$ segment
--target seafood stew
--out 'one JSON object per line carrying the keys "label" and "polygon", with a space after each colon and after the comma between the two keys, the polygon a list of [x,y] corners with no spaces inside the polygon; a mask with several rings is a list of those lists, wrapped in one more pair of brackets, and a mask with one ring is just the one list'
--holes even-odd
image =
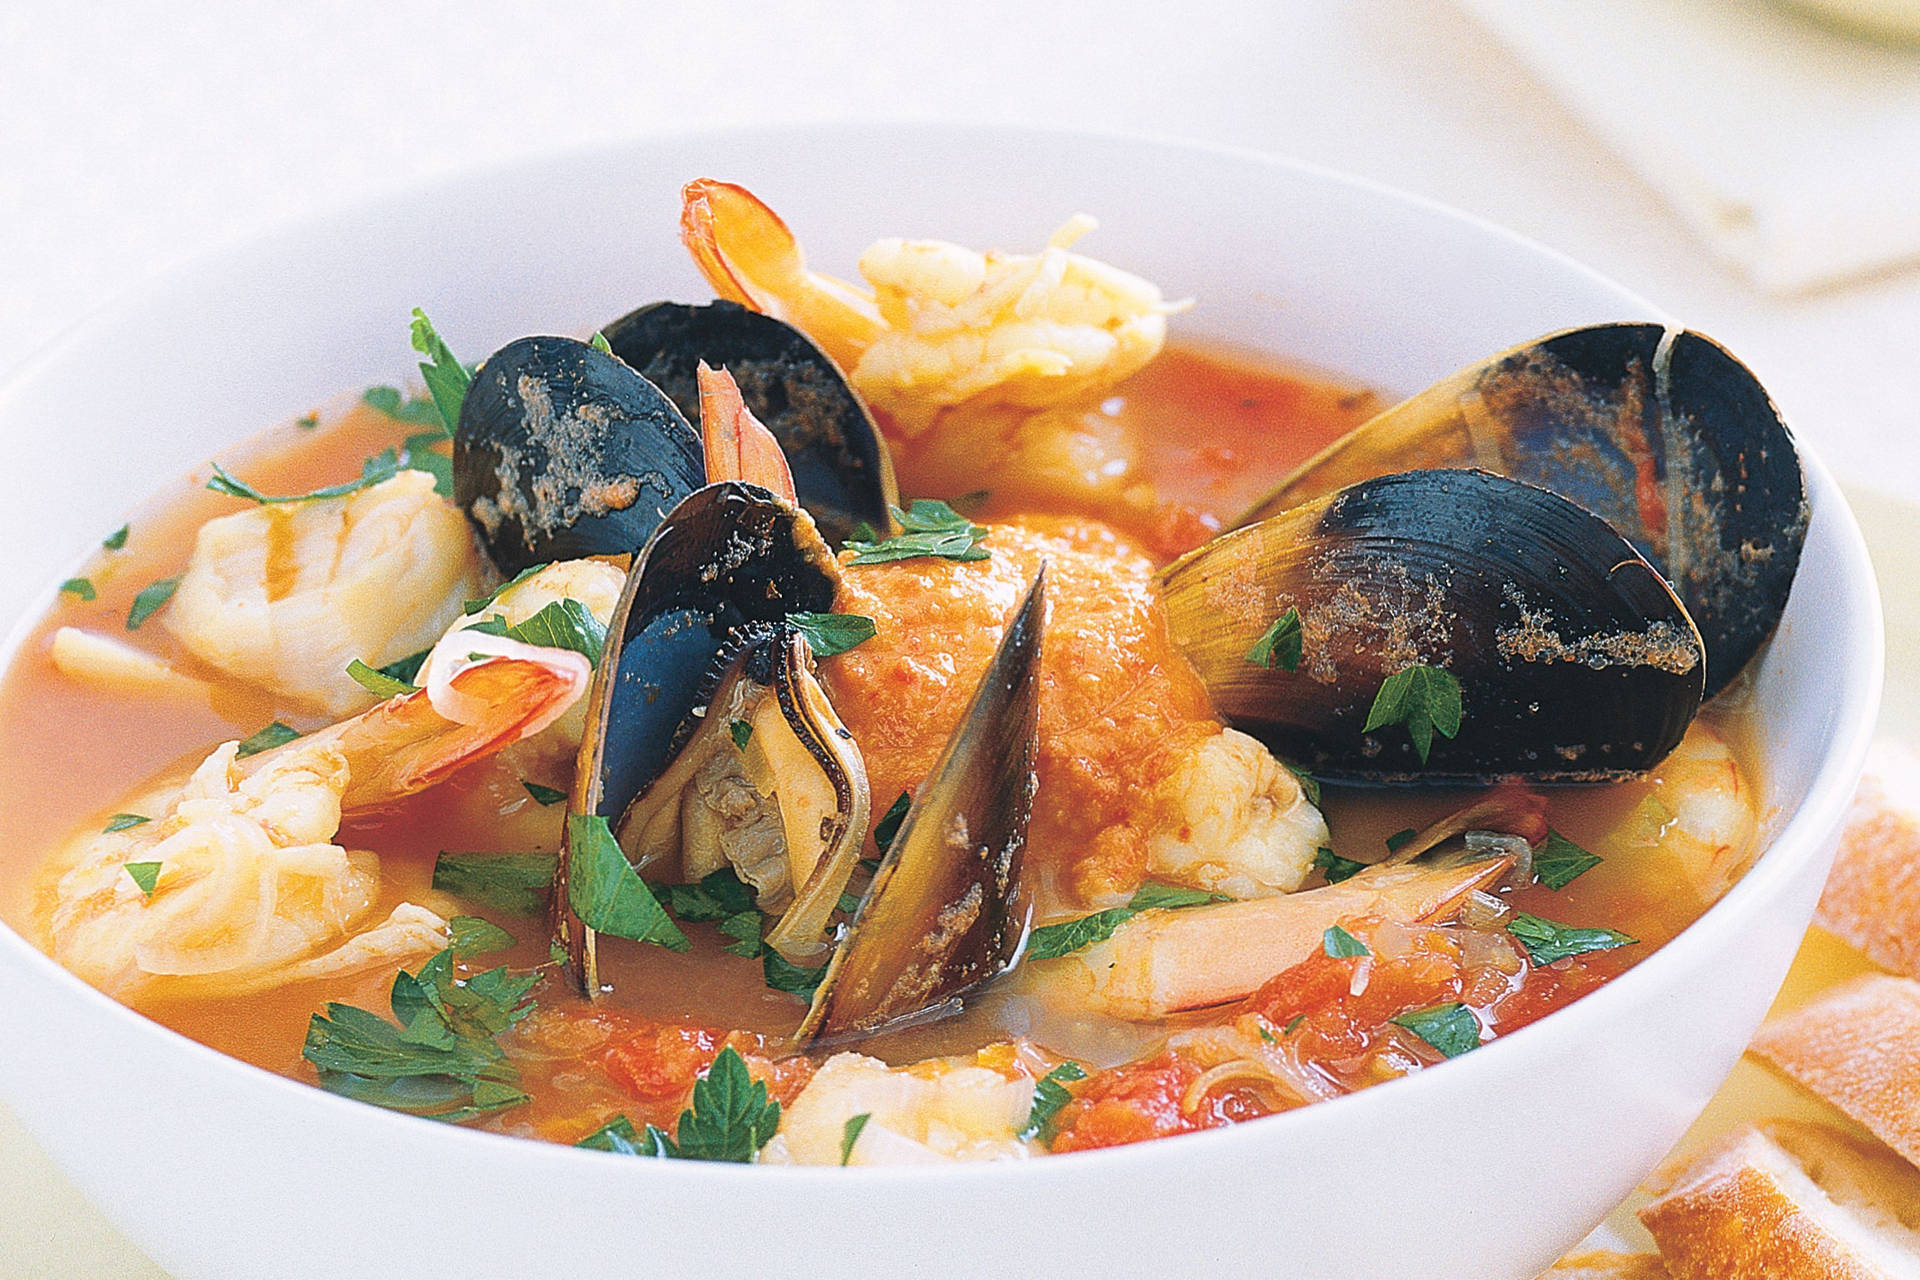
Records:
{"label": "seafood stew", "polygon": [[[226,1051],[367,1102],[521,1135],[654,1155],[832,1164],[1011,1157],[1115,1144],[1244,1120],[1436,1065],[1575,999],[1672,936],[1736,879],[1752,851],[1755,808],[1730,699],[1700,709],[1709,648],[1649,555],[1565,497],[1497,476],[1385,471],[1344,486],[1312,524],[1324,554],[1239,556],[1255,538],[1216,535],[1380,404],[1367,394],[1231,354],[1170,346],[1157,290],[1057,246],[1028,258],[884,241],[861,261],[872,295],[811,274],[739,189],[694,184],[685,232],[723,301],[786,324],[768,374],[745,352],[691,352],[694,378],[643,382],[621,353],[631,316],[587,343],[531,338],[465,371],[420,319],[428,395],[384,394],[276,438],[143,513],[72,589],[10,677],[2,715],[50,743],[23,780],[73,757],[71,721],[106,706],[129,740],[124,763],[104,759],[75,832],[18,831],[13,846],[52,852],[19,907],[54,957],[131,1005]],[[1551,598],[1520,562],[1447,573],[1487,546],[1517,544],[1504,512],[1522,511],[1596,570],[1589,598]],[[1467,529],[1420,529],[1451,555],[1421,562],[1364,515],[1401,493],[1394,520],[1465,509]],[[1542,740],[1489,729],[1507,675],[1530,666],[1604,684],[1550,679],[1502,714],[1553,724]],[[1805,523],[1796,474],[1791,491],[1734,495],[1776,510],[1784,546]],[[606,460],[614,436],[643,461]],[[1300,699],[1301,678],[1340,697]]]}

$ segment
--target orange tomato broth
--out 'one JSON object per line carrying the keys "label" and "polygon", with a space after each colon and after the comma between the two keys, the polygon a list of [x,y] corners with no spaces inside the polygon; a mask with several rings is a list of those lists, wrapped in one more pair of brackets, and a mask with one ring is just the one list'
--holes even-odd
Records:
{"label": "orange tomato broth", "polygon": [[[219,742],[248,735],[277,718],[304,732],[320,726],[318,716],[204,669],[154,621],[131,633],[123,625],[133,596],[150,582],[182,572],[199,524],[242,504],[205,490],[205,468],[164,487],[132,517],[124,549],[99,551],[82,571],[99,592],[91,603],[64,596],[32,632],[0,685],[0,918],[31,938],[37,867],[74,832],[97,829],[133,789],[166,772],[184,773]],[[792,1098],[811,1071],[803,1058],[776,1065],[778,1042],[804,1011],[798,997],[766,988],[758,962],[724,953],[717,928],[688,924],[691,952],[603,941],[602,973],[615,992],[589,1007],[552,970],[535,992],[541,1007],[509,1037],[529,1104],[474,1122],[499,1132],[573,1142],[618,1113],[668,1128],[728,1033],[778,1097]],[[1298,464],[1380,407],[1375,396],[1322,376],[1235,353],[1172,347],[1102,404],[1100,412],[1134,443],[1136,476],[1153,498],[1101,513],[1163,558],[1198,543]],[[1136,1026],[1050,1001],[1042,966],[1027,966],[985,990],[958,1016],[852,1047],[899,1064],[1023,1035],[1049,1054],[1076,1059],[1095,1071],[1062,1117],[1057,1149],[1106,1145],[1242,1119],[1282,1105],[1245,1088],[1220,1089],[1196,1109],[1179,1105],[1201,1068],[1162,1052],[1169,1030],[1223,1020],[1239,1008]],[[1526,993],[1529,1009],[1499,1023],[1519,1026],[1663,945],[1706,907],[1658,846],[1659,822],[1644,815],[1645,783],[1548,790],[1549,822],[1606,860],[1558,893],[1534,885],[1508,895],[1512,906],[1564,923],[1619,928],[1642,945],[1564,962]],[[529,968],[549,962],[544,920],[510,916],[431,889],[432,864],[440,851],[552,852],[557,828],[510,772],[487,760],[386,812],[348,818],[337,843],[380,852],[384,891],[369,920],[406,901],[493,919],[519,940],[474,965]],[[310,1082],[317,1076],[300,1055],[310,1016],[332,1000],[386,1013],[392,973],[382,970],[342,979],[294,984],[237,999],[138,997],[130,1005],[179,1033],[269,1070]],[[355,402],[312,425],[284,423],[221,456],[263,492],[297,493],[357,475],[361,460],[419,430]],[[1252,1001],[1336,1055],[1379,1026],[1391,992],[1429,1004],[1450,996],[1444,964],[1379,965],[1373,1007],[1353,999],[1318,957],[1272,982]],[[75,624],[135,644],[217,684],[210,698],[136,701],[80,685],[53,670],[48,643],[55,627]],[[1375,861],[1392,831],[1424,825],[1461,805],[1462,791],[1326,788],[1324,808],[1340,856]],[[993,477],[922,474],[909,447],[898,465],[904,493],[950,497],[992,486]],[[988,493],[976,518],[1047,509],[1047,503]]]}

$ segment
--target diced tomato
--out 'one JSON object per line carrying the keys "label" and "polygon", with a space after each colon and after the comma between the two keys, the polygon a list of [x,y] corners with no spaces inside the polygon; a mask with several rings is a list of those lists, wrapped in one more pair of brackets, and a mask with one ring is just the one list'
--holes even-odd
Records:
{"label": "diced tomato", "polygon": [[638,1100],[647,1103],[676,1103],[687,1095],[694,1081],[711,1066],[721,1047],[724,1034],[698,1027],[663,1025],[644,1030],[613,1044],[603,1052],[603,1066],[617,1085]]}
{"label": "diced tomato", "polygon": [[1626,962],[1611,952],[1574,957],[1547,967],[1533,969],[1519,989],[1494,1007],[1495,1028],[1502,1033],[1513,1031],[1565,1006],[1611,979],[1626,967]]}
{"label": "diced tomato", "polygon": [[1169,1053],[1096,1073],[1078,1085],[1069,1086],[1076,1097],[1059,1114],[1051,1149],[1056,1152],[1102,1148],[1218,1126],[1238,1117],[1222,1114],[1219,1106],[1203,1105],[1190,1115],[1182,1110],[1182,1101],[1190,1086],[1203,1073],[1199,1065]]}

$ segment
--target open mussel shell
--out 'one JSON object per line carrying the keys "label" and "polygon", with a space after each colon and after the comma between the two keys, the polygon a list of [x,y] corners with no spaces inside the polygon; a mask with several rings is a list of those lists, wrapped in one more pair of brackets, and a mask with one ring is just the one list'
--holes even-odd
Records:
{"label": "open mussel shell", "polygon": [[961,996],[1007,969],[1017,956],[1030,919],[1030,907],[1019,894],[1019,877],[1036,783],[1040,654],[1045,610],[1044,566],[1012,620],[954,736],[921,786],[833,959],[797,1036],[800,1043],[829,1042],[958,1011]]}
{"label": "open mussel shell", "polygon": [[[1597,781],[1635,774],[1656,764],[1677,744],[1701,702],[1704,660],[1695,627],[1663,578],[1602,520],[1556,494],[1482,471],[1421,471],[1373,479],[1220,537],[1160,571],[1171,635],[1204,679],[1222,715],[1301,767],[1328,779],[1371,782]],[[1414,664],[1444,669],[1461,685],[1462,720],[1456,738],[1435,735],[1423,764],[1404,725],[1364,730],[1383,680]],[[1289,608],[1298,610],[1302,653],[1293,671],[1250,659],[1255,643]]]}
{"label": "open mussel shell", "polygon": [[861,524],[885,531],[898,496],[888,451],[874,421],[840,369],[807,335],[787,323],[727,301],[701,306],[664,302],[644,307],[608,325],[602,332],[614,353],[670,397],[690,421],[700,419],[695,371],[701,361],[731,373],[749,410],[778,440],[790,466],[799,498],[831,543],[840,544]]}
{"label": "open mussel shell", "polygon": [[[577,762],[569,813],[599,815],[618,825],[635,798],[664,773],[702,726],[704,710],[728,668],[739,658],[743,634],[784,622],[792,612],[829,612],[836,592],[838,569],[808,515],[753,484],[726,482],[697,489],[668,514],[637,558],[614,614],[588,696],[587,722]],[[590,995],[599,990],[593,935],[570,910],[566,881],[568,851],[563,848],[553,899],[556,937],[568,951],[573,971]],[[793,683],[794,641],[784,627],[774,627],[784,643],[774,644],[761,673]]]}
{"label": "open mussel shell", "polygon": [[1469,367],[1361,425],[1308,462],[1240,520],[1249,524],[1373,476],[1422,468],[1475,467],[1547,488],[1600,515],[1667,576],[1699,628],[1707,653],[1707,696],[1727,685],[1771,633],[1783,610],[1796,572],[1808,518],[1802,470],[1792,437],[1763,387],[1735,357],[1703,335],[1650,323],[1615,323],[1569,330],[1526,344]]}
{"label": "open mussel shell", "polygon": [[794,964],[818,963],[827,949],[825,929],[856,864],[871,812],[864,760],[815,677],[808,644],[789,622],[750,627],[667,768],[634,798],[614,828],[618,841],[634,865],[686,883],[729,868],[755,891],[755,905],[774,922],[764,941]]}
{"label": "open mussel shell", "polygon": [[475,526],[490,557],[505,575],[553,560],[600,554],[628,554],[644,544],[669,510],[706,481],[699,435],[669,398],[619,360],[569,337],[529,337],[507,344],[481,364],[464,399],[454,443],[454,497]]}

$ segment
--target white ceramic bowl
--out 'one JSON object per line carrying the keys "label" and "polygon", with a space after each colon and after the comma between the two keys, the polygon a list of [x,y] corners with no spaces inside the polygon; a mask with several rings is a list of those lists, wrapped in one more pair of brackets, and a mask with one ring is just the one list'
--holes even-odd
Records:
{"label": "white ceramic bowl", "polygon": [[[0,928],[0,1093],[53,1156],[126,1233],[180,1278],[683,1275],[1241,1275],[1529,1278],[1602,1218],[1676,1139],[1735,1061],[1782,977],[1811,911],[1872,722],[1881,669],[1878,603],[1856,526],[1823,469],[1807,459],[1814,515],[1793,602],[1756,684],[1773,843],[1743,883],[1664,950],[1575,1006],[1438,1070],[1269,1120],[1174,1140],[1011,1165],[886,1170],[762,1169],[625,1159],[442,1127],[336,1098],[215,1054],[117,1006]],[[479,353],[523,332],[575,332],[656,297],[708,297],[674,238],[679,183],[702,174],[748,181],[799,228],[815,261],[845,270],[870,237],[931,234],[979,245],[1034,246],[1076,209],[1104,219],[1086,248],[1201,303],[1178,327],[1311,361],[1404,393],[1499,348],[1569,325],[1659,315],[1621,288],[1535,245],[1433,205],[1317,170],[1253,155],[1137,141],[975,128],[900,126],[748,132],[641,143],[473,176],[320,221],[199,263],[95,317],[44,352],[0,395],[0,435],[14,460],[0,517],[0,599],[40,612],[69,568],[156,480],[342,389],[410,374],[404,317],[424,304],[459,351]]]}

